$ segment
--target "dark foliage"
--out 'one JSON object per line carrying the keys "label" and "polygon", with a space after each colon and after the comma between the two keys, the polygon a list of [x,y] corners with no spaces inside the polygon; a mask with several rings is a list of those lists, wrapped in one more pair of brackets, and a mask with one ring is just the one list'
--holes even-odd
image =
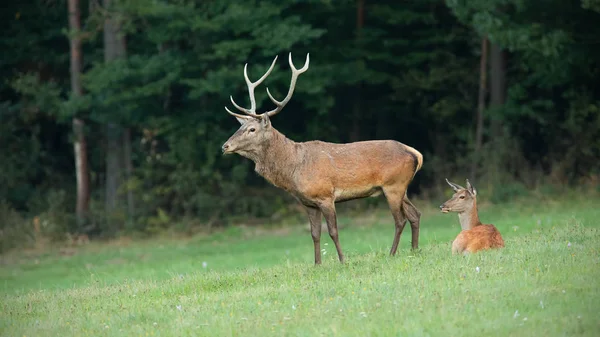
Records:
{"label": "dark foliage", "polygon": [[[287,53],[292,51],[298,65],[310,51],[311,68],[298,82],[295,95],[285,110],[272,121],[277,128],[295,141],[318,139],[340,143],[360,139],[395,139],[421,150],[426,162],[408,192],[435,191],[445,177],[463,180],[473,159],[478,163],[478,187],[494,189],[499,201],[547,179],[558,184],[597,182],[600,171],[600,33],[598,5],[594,2],[497,0],[478,3],[464,0],[431,1],[367,1],[361,14],[356,1],[272,1],[114,0],[112,8],[102,8],[97,0],[82,1],[83,25],[84,97],[71,98],[69,79],[69,37],[66,0],[7,1],[1,13],[0,110],[0,204],[26,218],[61,211],[73,215],[75,203],[75,173],[70,119],[76,114],[86,120],[92,195],[90,232],[112,234],[124,230],[157,231],[187,222],[213,225],[238,217],[269,217],[283,213],[291,199],[252,172],[252,163],[240,157],[221,157],[220,146],[239,125],[223,109],[232,94],[241,105],[248,102],[241,70],[247,61],[251,78],[265,71],[274,55],[279,55],[278,67],[257,92],[259,107],[271,109],[264,87],[268,86],[276,97],[284,96],[289,80]],[[106,148],[104,130],[107,122],[132,130],[133,177],[122,184],[121,191],[133,190],[136,202],[135,218],[127,220],[126,209],[106,216],[102,209]],[[506,51],[507,96],[505,104],[486,111],[483,152],[472,154],[478,89],[479,50],[482,35]],[[105,17],[119,18],[127,43],[127,58],[104,63],[102,32]],[[84,231],[67,221],[57,231]],[[495,135],[488,130],[495,120],[504,132]],[[60,206],[52,195],[61,195]]]}

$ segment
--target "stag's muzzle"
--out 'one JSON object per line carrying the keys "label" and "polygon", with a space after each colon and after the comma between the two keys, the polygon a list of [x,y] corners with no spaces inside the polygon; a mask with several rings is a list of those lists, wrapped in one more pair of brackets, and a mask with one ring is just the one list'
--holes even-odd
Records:
{"label": "stag's muzzle", "polygon": [[231,152],[230,147],[230,145],[226,143],[224,145],[223,143],[222,150],[223,154],[227,154]]}

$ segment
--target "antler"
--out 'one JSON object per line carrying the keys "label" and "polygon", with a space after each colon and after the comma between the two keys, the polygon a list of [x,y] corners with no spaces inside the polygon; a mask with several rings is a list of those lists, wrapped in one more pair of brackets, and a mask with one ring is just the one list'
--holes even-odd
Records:
{"label": "antler", "polygon": [[306,60],[304,66],[300,69],[296,69],[292,61],[291,51],[289,57],[289,63],[292,70],[292,74],[290,86],[287,96],[281,101],[276,101],[267,88],[267,93],[272,102],[278,107],[266,113],[260,114],[256,114],[256,102],[254,93],[254,89],[264,81],[272,71],[277,60],[277,56],[276,56],[267,72],[258,80],[255,82],[251,82],[247,74],[247,62],[244,67],[244,76],[248,89],[251,106],[250,109],[243,108],[236,103],[230,95],[230,99],[233,105],[240,111],[246,114],[246,115],[242,115],[234,113],[225,106],[225,110],[230,114],[238,118],[246,119],[249,118],[247,115],[257,118],[259,118],[265,114],[269,117],[273,116],[281,111],[285,105],[289,102],[293,94],[298,76],[306,71],[309,66],[309,54],[307,54]]}
{"label": "antler", "polygon": [[[261,116],[256,114],[256,102],[254,93],[254,89],[264,81],[269,75],[273,69],[278,57],[277,55],[273,61],[270,67],[264,75],[255,82],[251,82],[248,76],[247,71],[247,63],[245,64],[244,69],[244,76],[248,89],[251,106],[249,110],[240,106],[234,101],[232,96],[229,97],[233,105],[239,110],[253,117],[259,118]],[[245,116],[238,115],[233,113],[226,107],[227,112],[237,117],[245,118]]]}
{"label": "antler", "polygon": [[274,99],[267,87],[267,93],[272,102],[278,107],[266,113],[270,118],[280,112],[283,108],[290,100],[293,94],[298,76],[303,73],[308,69],[309,65],[309,56],[308,52],[304,66],[300,69],[296,69],[293,63],[292,58],[291,51],[289,57],[289,64],[292,70],[292,75],[290,85],[287,96],[282,101],[278,101]]}

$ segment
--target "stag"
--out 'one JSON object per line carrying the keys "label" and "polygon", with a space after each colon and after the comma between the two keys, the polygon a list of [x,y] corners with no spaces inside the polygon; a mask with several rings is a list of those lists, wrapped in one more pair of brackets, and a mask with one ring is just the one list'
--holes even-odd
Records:
{"label": "stag", "polygon": [[295,68],[290,52],[288,61],[292,71],[290,86],[286,97],[281,101],[276,100],[267,88],[268,96],[276,108],[260,114],[256,112],[255,88],[262,83],[273,70],[277,57],[273,61],[266,73],[255,82],[250,81],[247,72],[247,62],[244,68],[244,76],[249,94],[250,108],[243,108],[230,97],[233,106],[243,114],[235,113],[225,107],[226,111],[237,119],[242,126],[222,145],[223,154],[238,154],[255,162],[255,171],[273,185],[290,193],[303,207],[308,215],[314,247],[314,264],[321,264],[320,240],[321,234],[321,217],[325,217],[329,234],[335,245],[340,263],[345,262],[338,235],[335,203],[384,194],[388,203],[395,222],[395,232],[390,254],[395,256],[406,220],[410,221],[412,236],[412,249],[418,249],[420,213],[407,197],[407,187],[423,164],[422,154],[414,148],[392,140],[382,140],[362,141],[342,144],[319,141],[296,142],[289,139],[271,125],[270,118],[279,113],[290,100],[293,94],[298,76],[309,68],[309,55],[307,54],[304,66],[299,69]]}

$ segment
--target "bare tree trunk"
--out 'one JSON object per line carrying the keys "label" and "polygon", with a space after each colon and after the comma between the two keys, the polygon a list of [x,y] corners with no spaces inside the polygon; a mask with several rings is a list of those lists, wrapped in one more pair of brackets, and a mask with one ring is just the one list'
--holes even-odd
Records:
{"label": "bare tree trunk", "polygon": [[484,37],[481,42],[480,74],[480,78],[477,110],[476,117],[475,143],[474,152],[474,158],[471,162],[471,173],[470,175],[472,180],[476,180],[477,168],[480,159],[483,136],[483,124],[484,118],[483,114],[485,109],[485,102],[487,87],[487,64],[488,44],[487,37]]}
{"label": "bare tree trunk", "polygon": [[[501,106],[505,103],[506,95],[506,68],[505,55],[501,47],[495,44],[492,44],[490,52],[491,84],[490,87],[490,107],[497,107]],[[491,128],[493,138],[494,137],[499,137],[502,133],[502,124],[500,118],[497,117],[492,119]]]}
{"label": "bare tree trunk", "polygon": [[[122,140],[123,142],[123,161],[125,173],[125,178],[127,182],[132,178],[133,170],[132,154],[131,137],[131,129],[132,128],[128,127],[123,130]],[[133,190],[128,187],[127,190],[127,204],[128,216],[130,223],[133,219],[135,214],[134,199]],[[118,49],[117,51],[118,57],[123,57],[123,58],[127,56],[127,43],[126,37],[123,35],[117,37],[118,41]]]}
{"label": "bare tree trunk", "polygon": [[[354,97],[354,101],[352,115],[352,125],[350,135],[350,141],[356,141],[360,140],[361,134],[361,130],[360,126],[361,122],[362,98],[362,83],[360,82],[356,84]],[[356,42],[357,48],[361,48],[362,30],[364,26],[364,16],[365,12],[364,7],[365,0],[357,0],[357,11],[356,34]]]}
{"label": "bare tree trunk", "polygon": [[72,118],[73,130],[75,137],[74,147],[77,185],[77,192],[76,215],[78,227],[82,229],[85,223],[89,212],[90,188],[89,173],[87,154],[87,143],[85,137],[85,124],[83,120],[78,118]]}
{"label": "bare tree trunk", "polygon": [[[124,157],[125,170],[126,178],[128,181],[132,178],[133,170],[131,140],[131,128],[126,128],[123,135]],[[134,198],[132,189],[128,187],[127,192],[127,199],[128,213],[129,221],[132,221],[135,215]]]}
{"label": "bare tree trunk", "polygon": [[490,50],[490,107],[493,113],[490,123],[491,145],[491,149],[495,154],[489,157],[487,162],[489,177],[488,181],[492,184],[500,184],[505,177],[502,169],[507,159],[507,153],[512,151],[506,148],[507,144],[504,137],[502,117],[498,115],[498,110],[504,105],[506,97],[506,68],[505,55],[501,47],[492,43]]}
{"label": "bare tree trunk", "polygon": [[[79,230],[84,226],[89,209],[89,200],[90,196],[87,151],[87,146],[85,136],[85,124],[83,120],[77,117],[73,117],[72,123],[74,138],[74,152],[76,172],[77,190],[76,215]],[[70,63],[71,83],[72,93],[74,97],[81,97],[83,93],[81,82],[82,61],[81,42],[80,32],[81,28],[79,0],[69,0],[68,3],[70,35]]]}
{"label": "bare tree trunk", "polygon": [[114,123],[108,123],[106,129],[107,144],[106,153],[106,207],[107,215],[115,211],[118,204],[118,190],[121,182],[120,161],[120,151],[121,147],[120,144],[121,128]]}
{"label": "bare tree trunk", "polygon": [[[123,165],[121,163],[122,140],[123,132],[121,127],[117,123],[108,122],[106,131],[107,141],[106,164],[106,208],[107,214],[114,212],[118,204],[118,191],[121,184],[122,174],[121,169]],[[104,51],[105,61],[109,62],[125,56],[125,46],[124,37],[119,34],[120,26],[119,21],[114,17],[109,15],[105,18],[104,27]],[[104,9],[111,10],[111,0],[103,0]]]}
{"label": "bare tree trunk", "polygon": [[357,34],[359,37],[362,33],[361,31],[364,26],[364,18],[365,10],[364,8],[365,4],[365,0],[357,0]]}

